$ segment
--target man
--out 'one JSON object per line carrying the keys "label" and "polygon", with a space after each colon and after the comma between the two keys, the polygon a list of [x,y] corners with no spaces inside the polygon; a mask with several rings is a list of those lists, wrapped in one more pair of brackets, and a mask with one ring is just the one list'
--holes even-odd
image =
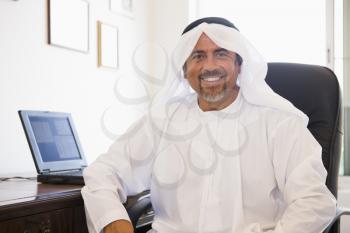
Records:
{"label": "man", "polygon": [[[82,190],[90,232],[123,233],[134,232],[122,203],[128,196],[150,188],[155,217],[152,227],[152,232],[167,233],[229,233],[260,233],[264,232],[277,233],[321,233],[335,214],[335,200],[325,185],[326,172],[321,161],[321,148],[306,128],[307,117],[284,99],[273,92],[265,83],[267,65],[256,51],[238,31],[232,23],[224,19],[211,17],[197,20],[186,28],[173,55],[173,66],[176,74],[183,72],[183,77],[171,80],[170,88],[162,93],[169,96],[162,106],[155,107],[111,146],[108,152],[100,157],[85,170],[84,176],[86,185]],[[192,88],[194,92],[187,88],[180,92],[173,88],[174,82]]]}

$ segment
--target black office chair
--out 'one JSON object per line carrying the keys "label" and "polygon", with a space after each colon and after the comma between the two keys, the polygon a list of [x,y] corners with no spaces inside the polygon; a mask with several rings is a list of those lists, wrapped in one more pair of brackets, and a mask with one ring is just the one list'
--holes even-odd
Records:
{"label": "black office chair", "polygon": [[[314,65],[310,65],[287,63],[269,63],[266,81],[275,92],[292,102],[295,106],[306,114],[309,118],[308,128],[322,147],[322,159],[325,167],[328,173],[326,184],[335,197],[337,197],[339,165],[342,140],[342,111],[340,90],[338,81],[334,73],[329,68]],[[347,211],[338,209],[336,217],[330,226],[323,233],[339,233],[339,220],[341,215],[350,214],[350,211]]]}
{"label": "black office chair", "polygon": [[[329,69],[325,67],[310,65],[287,63],[269,63],[266,81],[271,88],[277,93],[287,99],[308,116],[309,120],[308,128],[322,147],[322,157],[324,165],[328,173],[326,185],[336,198],[337,196],[339,167],[342,137],[342,113],[340,89],[338,81],[334,73]],[[339,228],[340,216],[345,214],[350,215],[350,211],[337,209],[337,214],[332,223],[323,233],[339,233]],[[143,212],[143,208],[147,208],[151,207],[150,198],[144,199],[134,207],[135,212],[128,212],[132,216],[139,216]],[[132,219],[135,225],[138,219]]]}

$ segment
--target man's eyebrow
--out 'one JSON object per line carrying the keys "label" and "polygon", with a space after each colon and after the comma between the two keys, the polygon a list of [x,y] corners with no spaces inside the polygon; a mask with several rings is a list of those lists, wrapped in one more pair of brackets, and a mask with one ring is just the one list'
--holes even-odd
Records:
{"label": "man's eyebrow", "polygon": [[224,48],[219,48],[214,51],[216,52],[228,52],[230,51]]}
{"label": "man's eyebrow", "polygon": [[[205,50],[194,50],[193,52],[192,50],[191,56],[198,54],[202,54],[206,53]],[[223,52],[228,52],[226,53],[230,52],[230,51],[224,48],[218,48],[214,50],[214,53]]]}
{"label": "man's eyebrow", "polygon": [[203,50],[194,50],[191,54],[191,55],[201,53],[205,53],[205,51]]}

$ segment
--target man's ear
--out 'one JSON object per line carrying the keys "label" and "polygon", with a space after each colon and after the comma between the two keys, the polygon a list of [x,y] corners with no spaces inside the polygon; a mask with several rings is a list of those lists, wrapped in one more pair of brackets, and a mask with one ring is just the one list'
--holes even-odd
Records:
{"label": "man's ear", "polygon": [[183,74],[185,79],[187,79],[187,68],[186,61],[185,63],[182,68],[183,68]]}
{"label": "man's ear", "polygon": [[241,72],[241,68],[243,61],[242,57],[237,53],[234,54],[236,54],[235,61],[234,60],[235,65],[238,70],[238,74],[242,73]]}
{"label": "man's ear", "polygon": [[241,72],[241,64],[238,64],[240,63],[236,60],[234,63],[235,67],[238,71],[238,74],[242,73]]}

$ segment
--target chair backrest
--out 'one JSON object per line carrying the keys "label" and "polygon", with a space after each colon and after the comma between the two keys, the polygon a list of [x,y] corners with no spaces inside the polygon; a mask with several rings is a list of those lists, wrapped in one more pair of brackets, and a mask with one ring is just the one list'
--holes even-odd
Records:
{"label": "chair backrest", "polygon": [[341,101],[339,85],[336,76],[330,69],[321,66],[289,63],[269,63],[266,81],[271,88],[277,93],[292,102],[295,106],[306,114],[309,118],[308,128],[322,147],[322,157],[324,165],[328,173],[326,185],[336,197],[337,195],[337,180],[338,176],[341,147],[342,124],[341,123]]}
{"label": "chair backrest", "polygon": [[[338,179],[340,157],[341,149],[342,135],[341,98],[339,84],[335,75],[330,69],[321,66],[289,63],[269,63],[266,81],[271,88],[277,93],[290,101],[296,107],[305,113],[309,118],[308,128],[322,147],[322,157],[324,165],[328,173],[326,184],[335,197],[337,197]],[[330,232],[338,232],[337,226]]]}

